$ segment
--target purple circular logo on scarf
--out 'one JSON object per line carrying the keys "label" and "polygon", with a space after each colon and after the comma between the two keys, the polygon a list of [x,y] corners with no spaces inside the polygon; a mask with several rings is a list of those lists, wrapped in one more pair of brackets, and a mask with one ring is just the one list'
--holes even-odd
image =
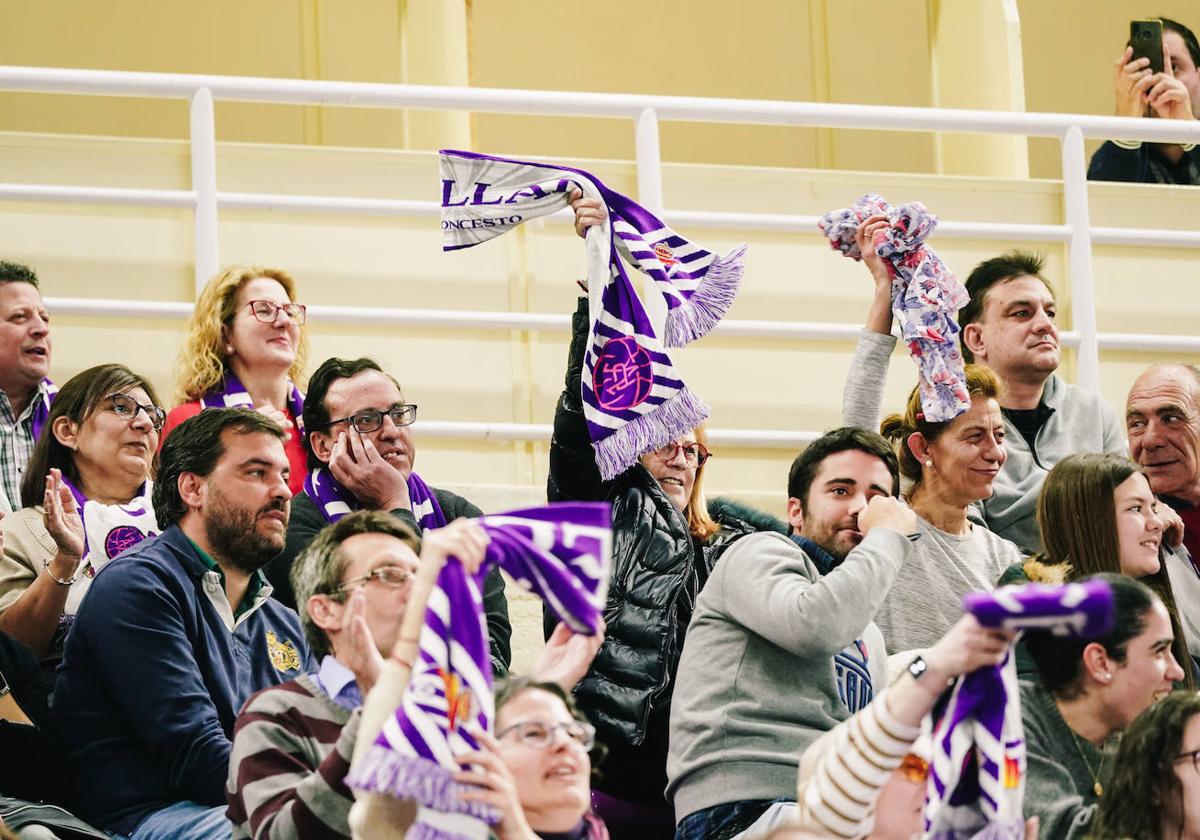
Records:
{"label": "purple circular logo on scarf", "polygon": [[105,539],[105,551],[108,558],[114,558],[126,550],[138,544],[146,538],[146,534],[132,525],[121,525],[110,530]]}
{"label": "purple circular logo on scarf", "polygon": [[653,369],[649,354],[630,335],[609,340],[601,350],[594,367],[593,378],[593,390],[600,408],[608,411],[630,409],[642,403],[648,398],[653,382]]}

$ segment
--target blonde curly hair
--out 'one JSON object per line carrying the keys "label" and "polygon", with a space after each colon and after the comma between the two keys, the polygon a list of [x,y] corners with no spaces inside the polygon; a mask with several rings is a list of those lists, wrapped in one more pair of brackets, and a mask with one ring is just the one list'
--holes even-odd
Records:
{"label": "blonde curly hair", "polygon": [[[236,299],[241,287],[252,279],[265,278],[275,280],[284,288],[290,301],[295,301],[295,279],[287,272],[278,268],[254,266],[231,266],[209,280],[197,301],[176,366],[176,399],[181,403],[198,400],[222,382],[226,371],[225,360],[222,351],[222,328],[228,325],[236,313]],[[301,378],[307,360],[308,344],[305,326],[300,326],[295,358],[288,375],[298,387],[304,387]]]}

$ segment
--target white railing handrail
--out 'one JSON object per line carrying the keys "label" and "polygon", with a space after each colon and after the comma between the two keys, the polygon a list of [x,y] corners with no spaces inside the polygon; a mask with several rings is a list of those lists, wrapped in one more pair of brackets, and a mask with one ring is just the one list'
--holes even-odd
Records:
{"label": "white railing handrail", "polygon": [[[643,204],[673,222],[716,227],[815,232],[816,216],[671,209],[664,207],[658,125],[663,120],[861,129],[1003,134],[1056,137],[1062,142],[1065,224],[1049,224],[943,221],[937,233],[952,238],[997,238],[1065,242],[1069,250],[1074,330],[1062,333],[1063,344],[1077,349],[1077,381],[1086,388],[1098,389],[1098,348],[1200,353],[1200,337],[1097,333],[1090,252],[1094,243],[1200,248],[1200,233],[1192,230],[1130,229],[1090,226],[1083,138],[1111,138],[1166,142],[1200,142],[1200,121],[1172,121],[1086,115],[603,93],[516,90],[73,69],[0,66],[0,91],[187,99],[189,103],[192,189],[180,190],[0,183],[0,200],[36,200],[178,207],[194,212],[196,290],[218,267],[217,214],[220,208],[431,216],[441,211],[436,201],[227,192],[217,190],[213,101],[251,101],[281,104],[418,109],[456,109],[492,113],[624,118],[634,121],[638,195]],[[565,314],[310,306],[310,314],[326,323],[395,324],[441,328],[563,330],[569,325]],[[46,302],[59,315],[183,318],[190,314],[191,304],[161,301],[48,298]],[[718,328],[718,334],[818,340],[854,340],[861,328],[856,324],[726,320]],[[550,428],[540,424],[422,421],[425,434],[512,440],[544,440]],[[713,429],[709,438],[724,445],[793,446],[815,439],[817,432],[732,429]]]}
{"label": "white railing handrail", "polygon": [[897,130],[1011,134],[1061,138],[1071,127],[1078,127],[1085,138],[1137,139],[1164,142],[1200,142],[1200,121],[1174,121],[1091,115],[763,100],[585,92],[571,92],[205,75],[11,66],[0,66],[0,90],[165,98],[189,98],[198,90],[207,89],[217,101],[249,101],[281,104],[420,109],[455,109],[475,112],[596,117],[636,118],[649,108],[659,120]]}

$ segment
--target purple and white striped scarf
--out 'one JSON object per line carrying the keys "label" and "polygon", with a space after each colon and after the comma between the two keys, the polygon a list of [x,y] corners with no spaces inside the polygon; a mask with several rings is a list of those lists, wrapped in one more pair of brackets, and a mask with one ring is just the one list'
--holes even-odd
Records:
{"label": "purple and white striped scarf", "polygon": [[819,228],[834,248],[855,261],[863,259],[854,238],[859,225],[871,215],[886,215],[890,223],[884,240],[876,246],[877,253],[886,260],[892,280],[891,305],[901,329],[902,338],[918,368],[920,397],[924,415],[929,422],[949,421],[970,408],[970,401],[958,338],[957,312],[970,300],[966,290],[925,241],[937,226],[937,220],[919,201],[893,207],[877,194],[868,194],[859,199],[853,206],[828,213],[819,221]]}
{"label": "purple and white striped scarf", "polygon": [[452,776],[461,769],[453,756],[480,748],[467,726],[491,733],[495,714],[488,642],[481,591],[482,581],[492,566],[498,565],[526,589],[540,596],[555,614],[579,634],[597,634],[606,595],[612,545],[611,512],[608,503],[563,503],[476,518],[491,538],[485,562],[473,577],[456,561],[446,563],[431,594],[419,640],[419,653],[399,708],[364,757],[352,767],[346,782],[356,789],[411,800],[438,813],[436,826],[419,819],[407,836],[421,840],[453,840],[486,836],[487,826],[500,818],[489,806],[460,799],[461,786]]}
{"label": "purple and white striped scarf", "polygon": [[[230,369],[226,369],[224,377],[220,385],[202,396],[199,401],[203,409],[243,407],[253,409],[257,408],[245,387]],[[304,395],[300,393],[296,385],[289,380],[289,392],[287,398],[288,407],[298,431],[303,437],[303,423]]]}
{"label": "purple and white striped scarf", "polygon": [[133,499],[125,504],[105,504],[91,500],[64,475],[61,479],[75,499],[84,529],[84,551],[77,577],[68,594],[63,616],[64,621],[72,619],[96,574],[120,554],[159,532],[152,504],[152,481],[146,480]]}
{"label": "purple and white striped scarf", "polygon": [[36,442],[48,418],[52,404],[58,392],[58,387],[48,378],[43,378],[41,391],[36,395],[31,416],[31,432],[33,441]]}
{"label": "purple and white striped scarf", "polygon": [[[325,467],[309,470],[304,483],[304,490],[314,502],[327,522],[333,523],[349,513],[363,508],[362,503],[340,484]],[[432,490],[415,472],[410,472],[407,482],[412,511],[422,530],[443,527],[448,523]]]}
{"label": "purple and white striped scarf", "polygon": [[[926,837],[931,840],[1021,840],[1025,836],[1023,802],[1026,755],[1014,650],[1010,649],[1004,664],[980,669],[959,678],[934,714],[933,751],[924,812]],[[1017,631],[1033,629],[1090,638],[1106,634],[1113,623],[1113,598],[1110,586],[1102,580],[1059,585],[1035,584],[1002,587],[992,591],[971,593],[964,597],[964,610],[974,615],[982,626]]]}
{"label": "purple and white striped scarf", "polygon": [[[739,245],[722,258],[686,240],[637,203],[605,186],[589,172],[573,168],[445,150],[440,153],[443,247],[447,251],[468,248],[512,230],[521,223],[556,212],[567,205],[571,190],[579,188],[587,198],[601,199],[608,211],[604,225],[589,228],[586,239],[591,339],[585,354],[582,393],[585,417],[602,478],[611,479],[635,463],[641,454],[671,441],[697,426],[708,414],[707,407],[686,388],[662,346],[679,347],[708,333],[732,303],[740,284],[745,246]],[[668,309],[664,342],[660,342],[627,274],[625,260],[652,279],[654,288],[664,297]]]}

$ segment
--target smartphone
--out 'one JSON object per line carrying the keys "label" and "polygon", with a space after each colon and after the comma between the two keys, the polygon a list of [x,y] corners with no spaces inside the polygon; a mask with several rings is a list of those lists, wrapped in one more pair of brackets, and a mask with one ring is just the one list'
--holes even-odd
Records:
{"label": "smartphone", "polygon": [[1162,22],[1158,20],[1132,20],[1130,24],[1130,36],[1129,45],[1133,50],[1131,62],[1143,57],[1150,59],[1149,68],[1152,73],[1162,73],[1163,69]]}

